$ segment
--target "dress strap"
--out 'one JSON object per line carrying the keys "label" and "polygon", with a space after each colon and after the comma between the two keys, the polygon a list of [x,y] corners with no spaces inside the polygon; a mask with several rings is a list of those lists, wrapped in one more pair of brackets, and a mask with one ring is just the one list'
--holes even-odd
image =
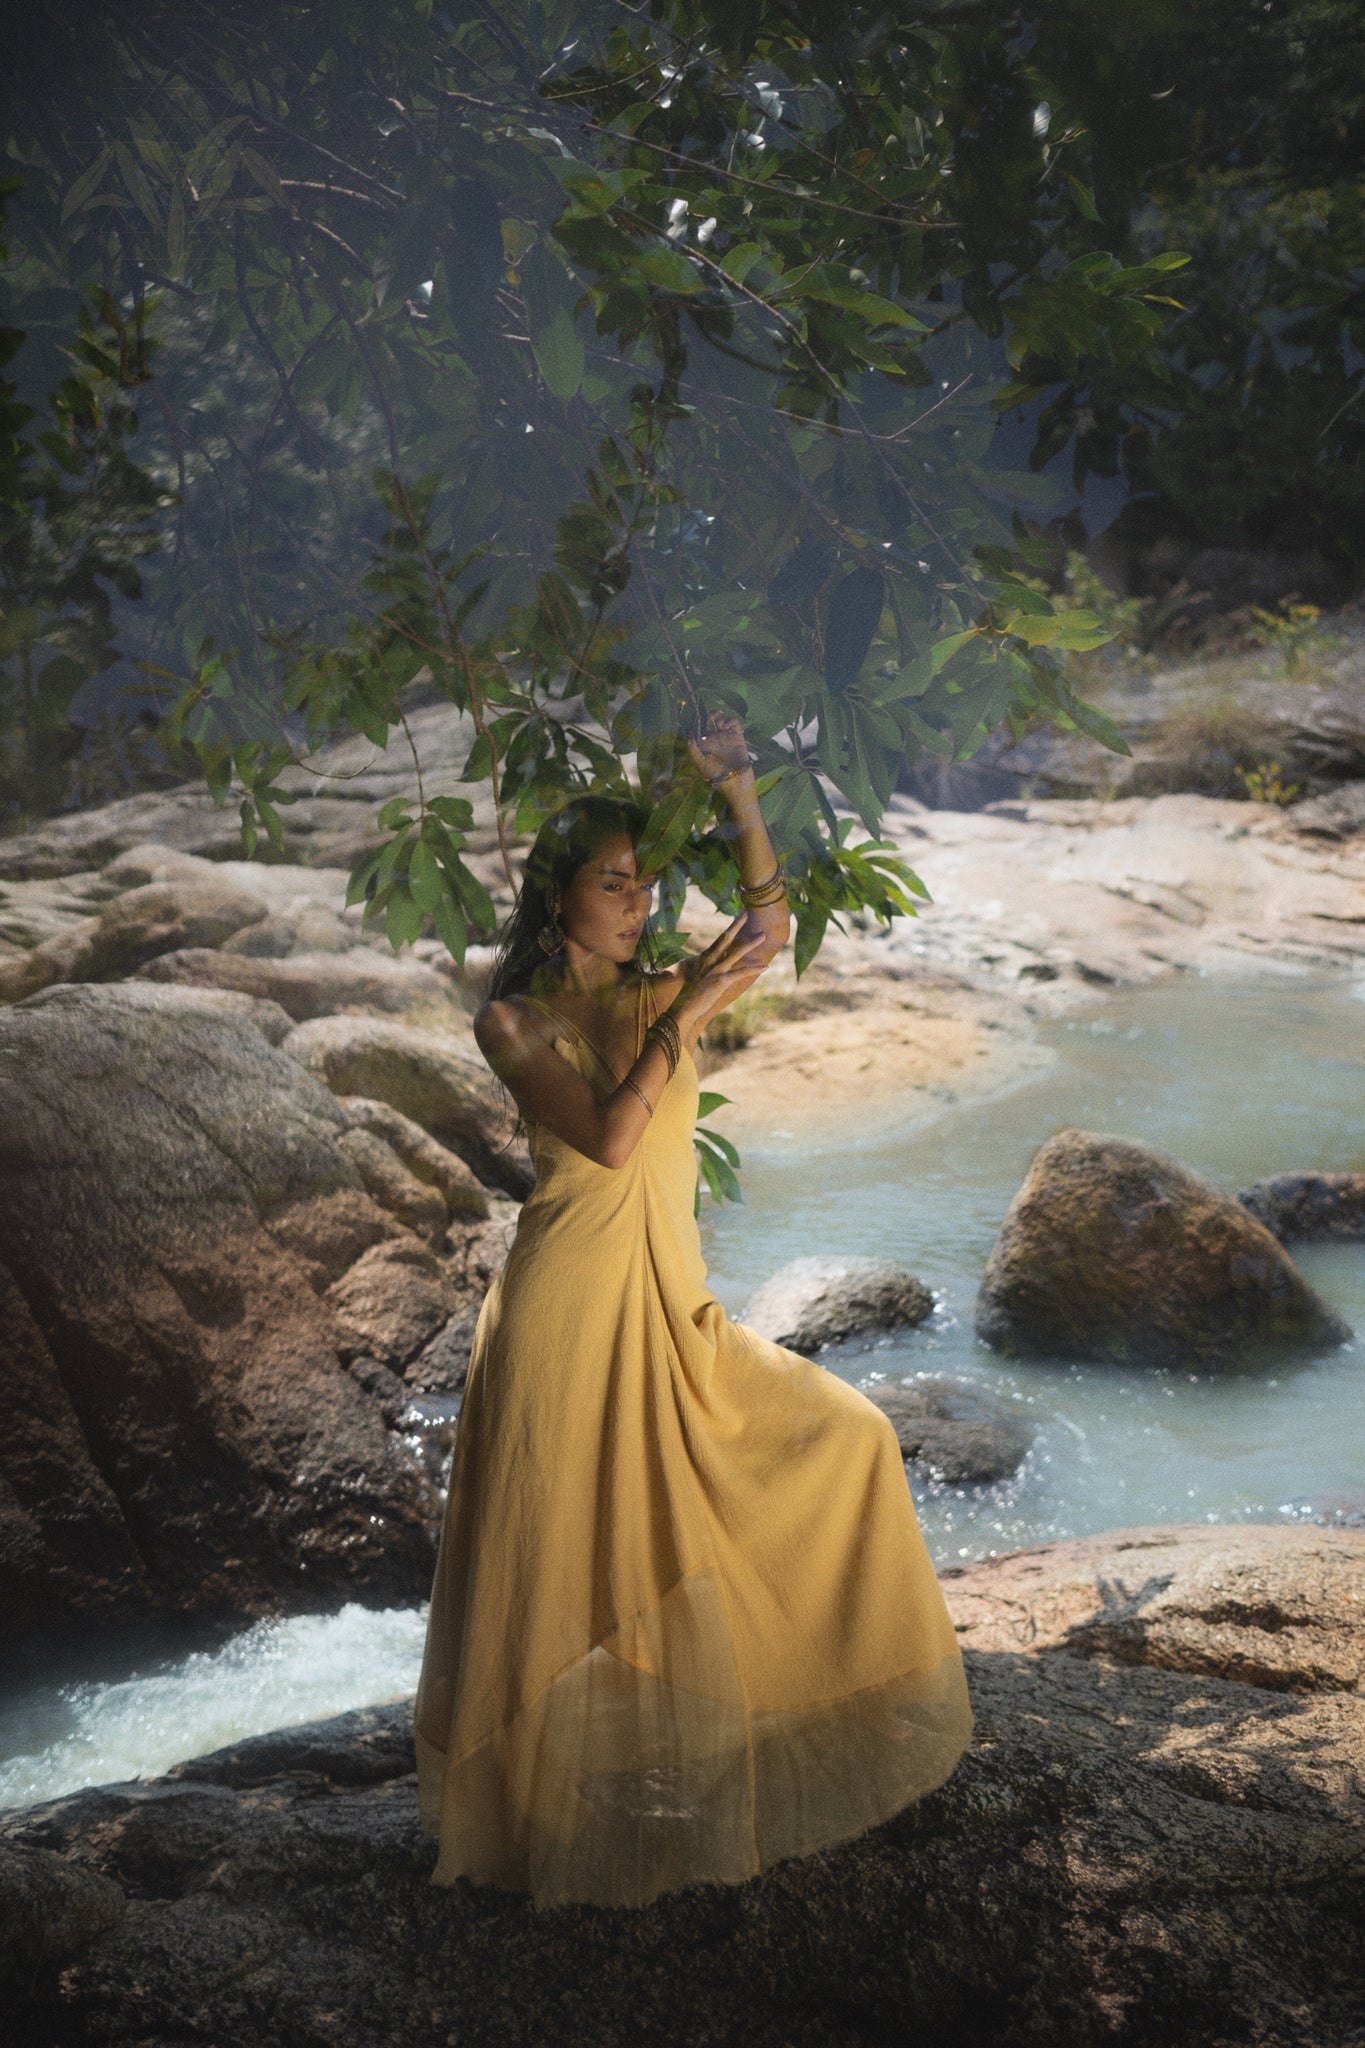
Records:
{"label": "dress strap", "polygon": [[611,1063],[586,1033],[570,1019],[542,1000],[520,992],[511,999],[539,1011],[544,1015],[570,1032],[588,1048],[604,1071],[610,1076],[614,1087],[621,1084]]}

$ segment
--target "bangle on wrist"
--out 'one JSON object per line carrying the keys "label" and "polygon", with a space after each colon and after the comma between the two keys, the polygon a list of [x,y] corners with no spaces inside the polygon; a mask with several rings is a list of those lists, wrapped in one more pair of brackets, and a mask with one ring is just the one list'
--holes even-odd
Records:
{"label": "bangle on wrist", "polygon": [[668,1067],[668,1077],[671,1081],[679,1063],[682,1049],[680,1030],[676,1020],[665,1010],[645,1032],[645,1042],[656,1044],[664,1054]]}
{"label": "bangle on wrist", "polygon": [[630,1090],[634,1093],[644,1106],[648,1115],[652,1117],[655,1105],[649,1099],[631,1077],[627,1075],[622,1081],[620,1085]]}
{"label": "bangle on wrist", "polygon": [[782,864],[779,860],[772,874],[763,881],[755,884],[747,885],[741,882],[738,889],[739,898],[746,908],[764,907],[781,899],[786,894],[785,872]]}
{"label": "bangle on wrist", "polygon": [[709,786],[714,790],[718,789],[725,783],[743,774],[753,766],[750,761],[745,764],[727,769],[719,775],[708,778]]}

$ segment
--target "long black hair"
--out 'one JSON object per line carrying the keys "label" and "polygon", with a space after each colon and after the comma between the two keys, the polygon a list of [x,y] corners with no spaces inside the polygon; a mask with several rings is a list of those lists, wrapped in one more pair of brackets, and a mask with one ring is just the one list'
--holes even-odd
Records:
{"label": "long black hair", "polygon": [[[490,1001],[529,991],[535,974],[553,962],[554,952],[540,938],[556,925],[555,906],[580,868],[610,840],[624,835],[637,845],[649,815],[643,807],[626,800],[591,796],[572,800],[550,816],[540,828],[526,861],[523,882],[512,912],[499,935],[489,987]],[[647,926],[635,958],[647,971],[654,963],[652,937]]]}

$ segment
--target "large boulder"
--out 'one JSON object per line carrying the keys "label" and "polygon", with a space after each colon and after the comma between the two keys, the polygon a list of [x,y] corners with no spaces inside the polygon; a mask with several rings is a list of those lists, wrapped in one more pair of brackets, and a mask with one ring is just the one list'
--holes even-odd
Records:
{"label": "large boulder", "polygon": [[759,1335],[804,1354],[847,1339],[919,1324],[933,1311],[933,1296],[904,1266],[887,1259],[851,1255],[806,1257],[791,1262],[771,1277],[749,1301],[741,1320]]}
{"label": "large boulder", "polygon": [[867,1386],[862,1391],[892,1419],[904,1460],[918,1464],[930,1477],[952,1485],[993,1483],[1014,1475],[1030,1447],[1031,1431],[1002,1404],[961,1383],[930,1377],[907,1377],[897,1382]]}
{"label": "large boulder", "polygon": [[398,1241],[373,1245],[327,1292],[336,1315],[342,1353],[349,1359],[364,1353],[396,1372],[412,1360],[449,1320],[460,1302],[458,1290],[436,1257],[417,1243]]}
{"label": "large boulder", "polygon": [[284,1042],[284,1049],[339,1096],[361,1096],[383,1101],[419,1125],[467,1162],[482,1182],[521,1199],[529,1192],[534,1179],[524,1145],[513,1139],[513,1115],[467,1032],[439,1034],[385,1019],[355,1016],[320,1017],[297,1027]]}
{"label": "large boulder", "polygon": [[267,907],[259,897],[222,881],[193,878],[152,881],[114,895],[97,914],[43,941],[24,958],[0,965],[0,1001],[15,1001],[57,982],[106,981],[129,974],[156,956],[183,948],[214,947],[244,927],[265,917]]}
{"label": "large boulder", "polygon": [[1365,1239],[1365,1173],[1286,1173],[1253,1184],[1238,1192],[1237,1200],[1279,1240]]}
{"label": "large boulder", "polygon": [[1351,1331],[1311,1290],[1276,1240],[1245,1208],[1179,1163],[1145,1144],[1078,1130],[1064,1130],[1041,1148],[1009,1210],[988,1260],[977,1300],[978,1335],[1005,1353],[1162,1366],[1226,1366],[1281,1354],[1327,1349],[1348,1340]]}
{"label": "large boulder", "polygon": [[152,1782],[91,1790],[5,1819],[2,1834],[17,1858],[50,1856],[115,1882],[128,1899],[119,1923],[26,1975],[11,2014],[17,2037],[74,2048],[120,2041],[213,2041],[220,2048],[442,2048],[534,2048],[565,2041],[685,2048],[853,2048],[921,2041],[963,2048],[1347,2048],[1359,2040],[1365,1771],[1365,1532],[1197,1526],[1095,1537],[1029,1550],[945,1574],[977,1717],[977,1739],[944,1789],[857,1840],[737,1886],[697,1886],[630,1913],[567,1907],[538,1913],[519,1897],[471,1886],[431,1887],[434,1848],[418,1831],[409,1712],[401,1703],[244,1741]]}
{"label": "large boulder", "polygon": [[361,1096],[338,1096],[338,1101],[351,1132],[361,1132],[382,1142],[414,1178],[439,1194],[446,1215],[468,1221],[488,1219],[490,1212],[489,1194],[467,1163],[433,1138],[422,1126],[384,1102]]}
{"label": "large boulder", "polygon": [[119,1622],[194,1615],[217,1624],[345,1596],[417,1600],[430,1580],[434,1503],[425,1480],[343,1364],[344,1336],[324,1293],[369,1249],[391,1240],[427,1252],[369,1197],[341,1144],[348,1121],[328,1091],[228,1004],[257,1008],[247,996],[131,984],[54,988],[0,1013],[0,1363],[6,1424],[0,1435],[0,1630],[8,1640]]}
{"label": "large boulder", "polygon": [[462,1018],[450,984],[426,964],[364,947],[346,952],[302,953],[280,958],[192,947],[163,954],[136,970],[141,978],[186,986],[228,988],[276,1002],[298,1023],[338,1013],[377,1012],[433,1023]]}

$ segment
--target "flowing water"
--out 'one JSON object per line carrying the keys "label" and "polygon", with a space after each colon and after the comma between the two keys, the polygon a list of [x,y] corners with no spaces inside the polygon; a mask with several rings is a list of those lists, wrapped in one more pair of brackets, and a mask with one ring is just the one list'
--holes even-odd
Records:
{"label": "flowing water", "polygon": [[[1260,1371],[1190,1374],[1000,1361],[973,1338],[971,1312],[977,1280],[1002,1216],[1040,1142],[1068,1123],[1152,1141],[1230,1190],[1279,1171],[1359,1169],[1365,1162],[1365,985],[1285,979],[1245,986],[1204,978],[1116,996],[1101,1010],[1046,1027],[1054,1064],[1012,1095],[950,1110],[925,1125],[878,1110],[871,1129],[826,1140],[780,1131],[745,1147],[745,1206],[707,1211],[703,1228],[714,1289],[732,1312],[779,1266],[810,1251],[875,1253],[901,1259],[933,1289],[940,1305],[928,1324],[890,1340],[824,1354],[821,1362],[856,1383],[918,1371],[965,1380],[1021,1408],[1035,1438],[1019,1474],[1001,1486],[952,1488],[912,1477],[926,1538],[941,1565],[1067,1535],[1147,1522],[1295,1518],[1365,1511],[1365,1244],[1300,1247],[1297,1262],[1361,1337],[1333,1354]],[[372,1611],[350,1604],[338,1614],[256,1626],[220,1647],[0,1699],[0,1806],[47,1798],[77,1786],[159,1772],[175,1761],[262,1731],[410,1692],[421,1660],[422,1610]]]}

